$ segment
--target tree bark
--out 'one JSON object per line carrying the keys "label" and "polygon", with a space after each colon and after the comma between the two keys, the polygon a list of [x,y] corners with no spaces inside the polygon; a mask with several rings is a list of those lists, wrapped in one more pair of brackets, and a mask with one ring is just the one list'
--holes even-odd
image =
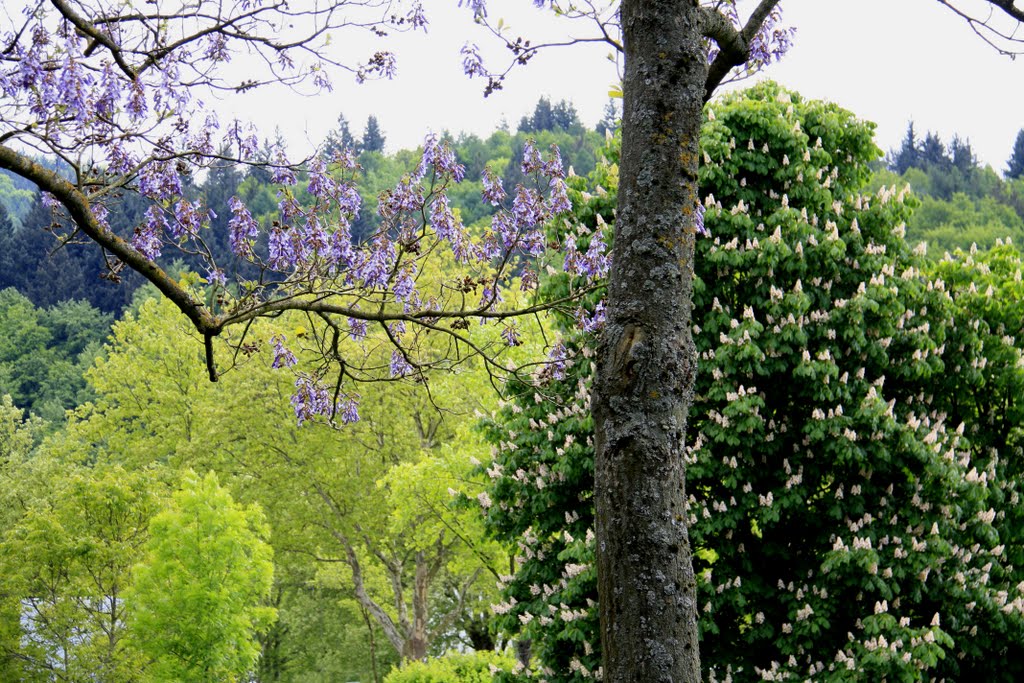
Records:
{"label": "tree bark", "polygon": [[406,645],[402,653],[403,659],[415,661],[425,661],[427,657],[428,637],[427,639],[429,586],[431,576],[424,553],[420,550],[416,555],[416,559],[412,598],[413,616],[412,622],[407,631]]}
{"label": "tree bark", "polygon": [[701,41],[702,17],[695,0],[623,0],[621,7],[625,59],[623,129],[619,197],[606,324],[599,352],[593,403],[596,433],[596,496],[598,579],[605,682],[700,682],[695,581],[686,522],[683,451],[686,425],[696,367],[695,349],[690,332],[699,136],[708,67]]}

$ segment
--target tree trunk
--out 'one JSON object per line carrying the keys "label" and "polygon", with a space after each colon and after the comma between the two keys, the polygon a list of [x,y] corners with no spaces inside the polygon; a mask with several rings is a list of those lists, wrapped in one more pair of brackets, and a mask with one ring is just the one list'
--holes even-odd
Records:
{"label": "tree trunk", "polygon": [[424,553],[420,551],[416,555],[416,560],[412,599],[413,615],[411,627],[407,635],[405,648],[402,653],[403,659],[418,661],[424,661],[427,657],[428,639],[427,630],[428,622],[430,570]]}
{"label": "tree trunk", "polygon": [[625,56],[623,131],[619,196],[605,332],[600,345],[593,408],[596,432],[596,495],[598,579],[605,682],[700,682],[695,584],[686,521],[683,451],[687,416],[691,403],[697,361],[690,330],[699,136],[708,66],[702,46],[699,9],[696,0],[623,0],[621,6]]}

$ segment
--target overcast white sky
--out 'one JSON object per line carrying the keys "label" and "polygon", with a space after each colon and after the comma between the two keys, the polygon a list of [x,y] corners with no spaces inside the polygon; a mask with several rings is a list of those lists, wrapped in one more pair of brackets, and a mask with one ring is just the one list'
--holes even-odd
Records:
{"label": "overcast white sky", "polygon": [[[954,132],[968,138],[982,161],[1002,171],[1018,130],[1024,127],[1024,59],[1013,61],[984,44],[965,23],[934,0],[782,0],[785,21],[798,29],[794,47],[783,63],[773,66],[764,74],[808,96],[835,101],[865,119],[878,123],[877,142],[885,151],[898,144],[911,117],[919,131],[936,130],[947,142]],[[319,144],[342,112],[351,121],[353,134],[360,135],[368,115],[376,114],[387,137],[388,151],[417,146],[427,131],[465,131],[488,135],[504,118],[513,129],[541,95],[573,101],[585,124],[592,126],[601,118],[609,89],[618,78],[603,46],[583,46],[550,51],[513,73],[503,90],[484,100],[481,81],[468,81],[462,74],[459,49],[468,40],[497,55],[509,54],[471,22],[471,14],[454,0],[426,0],[432,23],[428,34],[402,35],[394,46],[399,56],[399,77],[395,80],[356,85],[346,76],[336,78],[334,93],[304,100],[254,94],[243,101],[241,115],[253,117],[263,130],[279,125],[297,153]],[[504,17],[518,35],[565,35],[572,27],[535,8],[530,0],[490,0],[490,18]],[[365,43],[339,35],[338,50],[351,50],[353,55],[366,53]]]}

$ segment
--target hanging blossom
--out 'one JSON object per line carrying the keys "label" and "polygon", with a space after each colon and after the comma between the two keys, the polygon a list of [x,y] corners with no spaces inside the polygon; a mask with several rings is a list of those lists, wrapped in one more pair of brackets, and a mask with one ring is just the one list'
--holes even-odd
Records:
{"label": "hanging blossom", "polygon": [[239,256],[245,257],[252,255],[252,247],[251,242],[259,233],[259,228],[248,209],[241,200],[234,196],[229,199],[229,206],[232,212],[232,217],[229,221],[229,239],[233,252]]}
{"label": "hanging blossom", "polygon": [[695,212],[695,223],[696,233],[705,237],[709,237],[710,233],[705,224],[705,216],[706,210],[704,205],[698,202]]}
{"label": "hanging blossom", "polygon": [[349,328],[349,334],[351,338],[358,341],[364,339],[367,334],[367,322],[368,321],[349,317],[347,321]]}
{"label": "hanging blossom", "polygon": [[517,326],[511,324],[503,326],[501,334],[507,346],[512,347],[518,346],[522,344],[521,336]]}
{"label": "hanging blossom", "polygon": [[397,378],[405,377],[414,373],[414,368],[408,361],[403,353],[396,349],[392,351],[390,365],[390,377]]}
{"label": "hanging blossom", "polygon": [[459,0],[459,7],[467,6],[473,13],[475,18],[481,18],[486,17],[487,13],[486,8],[486,0]]}
{"label": "hanging blossom", "polygon": [[200,201],[190,202],[181,198],[175,205],[174,210],[175,220],[169,225],[169,231],[174,240],[180,240],[186,236],[197,237],[206,220],[208,214],[202,210],[202,205]]}
{"label": "hanging blossom", "polygon": [[564,343],[558,342],[549,350],[547,369],[553,379],[558,380],[564,379],[566,375],[567,365],[569,355]]}
{"label": "hanging blossom", "polygon": [[276,369],[284,367],[291,367],[297,364],[297,359],[293,353],[285,346],[286,339],[285,335],[273,335],[271,339],[274,354],[272,363],[272,367]]}
{"label": "hanging blossom", "polygon": [[457,183],[463,180],[465,173],[465,167],[458,163],[456,156],[448,140],[439,141],[436,134],[430,133],[424,141],[424,150],[421,160],[413,177],[413,181],[421,181],[432,167],[439,177],[450,177]]}
{"label": "hanging blossom", "polygon": [[294,186],[297,182],[297,178],[286,157],[282,150],[278,150],[271,171],[271,179],[274,184],[285,186]]}
{"label": "hanging blossom", "polygon": [[318,380],[305,375],[300,375],[295,381],[295,391],[291,400],[297,420],[300,425],[309,420],[330,415],[332,406],[328,391]]}
{"label": "hanging blossom", "polygon": [[182,195],[181,179],[172,162],[168,161],[155,161],[146,165],[140,175],[138,187],[140,194],[155,200],[174,200]]}
{"label": "hanging blossom", "polygon": [[[781,59],[791,49],[796,31],[794,27],[781,27],[782,13],[781,8],[776,7],[765,20],[751,40],[749,46],[749,57],[743,69],[747,75]],[[743,27],[736,5],[736,0],[730,0],[718,8],[738,31]],[[716,59],[720,51],[719,47],[713,41],[707,41],[705,49],[709,63]]]}
{"label": "hanging blossom", "polygon": [[566,256],[562,267],[566,273],[591,279],[598,279],[606,276],[610,266],[610,259],[605,253],[607,248],[603,240],[596,234],[591,236],[590,244],[586,252],[580,253],[575,237],[567,237],[565,246]]}
{"label": "hanging blossom", "polygon": [[592,333],[599,332],[604,326],[606,322],[606,307],[604,301],[599,301],[591,315],[581,309],[577,315],[577,319],[581,327],[585,332]]}
{"label": "hanging blossom", "polygon": [[166,222],[164,218],[162,209],[155,205],[151,205],[146,211],[143,224],[136,228],[132,241],[132,246],[151,261],[156,261],[162,253],[162,236],[166,227]]}
{"label": "hanging blossom", "polygon": [[495,175],[489,167],[485,167],[482,175],[483,193],[482,192],[483,199],[493,206],[499,206],[506,196],[501,177]]}
{"label": "hanging blossom", "polygon": [[295,240],[293,238],[294,233],[278,223],[274,225],[270,232],[268,239],[269,264],[273,269],[282,270],[294,267],[297,261]]}
{"label": "hanging blossom", "polygon": [[416,272],[414,264],[408,264],[399,271],[395,278],[391,288],[394,296],[397,301],[408,304],[412,303],[410,300],[415,298],[416,293],[415,280],[415,276]]}
{"label": "hanging blossom", "polygon": [[750,46],[750,61],[757,66],[765,66],[778,61],[791,49],[796,31],[795,27],[784,28],[779,26],[781,19],[781,10],[777,7],[769,15],[751,41]]}
{"label": "hanging blossom", "polygon": [[462,64],[464,72],[469,78],[484,77],[489,76],[479,52],[479,48],[477,44],[466,43],[461,50],[462,58],[463,56]]}
{"label": "hanging blossom", "polygon": [[300,424],[318,417],[325,418],[332,422],[339,420],[343,424],[350,424],[360,420],[358,409],[360,397],[359,393],[353,393],[341,395],[335,400],[331,398],[331,394],[317,379],[301,374],[296,380],[295,384],[296,390],[291,399],[298,423]]}
{"label": "hanging blossom", "polygon": [[341,424],[349,424],[357,422],[360,420],[358,409],[359,405],[360,395],[355,393],[346,396],[339,401],[336,407],[336,415],[340,416]]}
{"label": "hanging blossom", "polygon": [[318,157],[312,161],[308,170],[309,176],[309,182],[307,187],[307,191],[316,198],[322,201],[327,201],[334,197],[337,192],[337,187],[333,179],[326,171],[326,166],[323,160]]}

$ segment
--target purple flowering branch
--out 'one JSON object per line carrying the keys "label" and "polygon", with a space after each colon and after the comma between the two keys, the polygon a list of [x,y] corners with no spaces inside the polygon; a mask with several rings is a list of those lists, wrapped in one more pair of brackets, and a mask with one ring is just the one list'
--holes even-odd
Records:
{"label": "purple flowering branch", "polygon": [[[604,43],[612,46],[617,53],[622,52],[621,31],[618,21],[618,2],[597,2],[571,3],[567,6],[558,6],[557,17],[572,21],[576,26],[587,25],[584,31],[564,40],[537,42],[522,36],[510,36],[501,22],[492,22],[488,17],[486,0],[459,0],[458,6],[467,8],[472,12],[477,23],[485,28],[513,56],[503,69],[492,71],[488,68],[477,44],[467,42],[461,50],[464,73],[471,78],[481,78],[487,81],[484,92],[485,96],[501,89],[505,78],[516,68],[525,65],[542,50],[567,47],[587,43]],[[555,10],[555,3],[548,0],[532,0],[536,9]]]}
{"label": "purple flowering branch", "polygon": [[709,67],[705,85],[705,102],[721,84],[752,75],[774,61],[778,61],[792,47],[792,39],[795,29],[780,27],[781,11],[778,0],[760,0],[745,22],[740,21],[736,0],[718,2],[702,6],[703,33],[713,44],[708,47]]}
{"label": "purple flowering branch", "polygon": [[[479,342],[466,332],[471,321],[499,321],[572,305],[588,284],[558,301],[530,301],[507,293],[519,274],[523,288],[531,287],[546,251],[545,225],[571,209],[560,154],[526,147],[523,168],[531,184],[506,190],[493,174],[484,175],[483,199],[496,209],[490,226],[470,230],[451,206],[447,194],[466,174],[449,143],[433,134],[426,139],[421,160],[401,183],[379,197],[380,230],[357,243],[351,229],[363,209],[357,187],[362,171],[348,153],[292,163],[281,148],[260,151],[256,133],[249,125],[194,114],[203,109],[202,97],[217,90],[250,88],[266,82],[329,88],[328,67],[341,65],[360,78],[391,75],[395,62],[387,52],[376,52],[365,64],[346,67],[323,56],[328,32],[346,27],[382,32],[384,28],[415,29],[426,26],[421,7],[414,2],[408,15],[373,15],[392,3],[382,0],[331,3],[320,9],[295,9],[283,2],[194,3],[187,14],[170,14],[159,7],[52,0],[1,32],[5,50],[0,69],[0,166],[36,183],[54,213],[72,223],[63,241],[84,237],[102,248],[113,281],[124,267],[139,272],[186,315],[203,338],[211,381],[218,379],[212,340],[230,326],[244,327],[235,352],[244,352],[249,327],[256,319],[294,310],[317,322],[316,343],[322,364],[314,372],[299,375],[294,402],[298,419],[343,413],[354,419],[358,397],[343,382],[420,376],[427,370],[481,354],[494,372],[508,371],[500,361],[501,349],[519,343],[514,324],[497,325],[493,342]],[[230,197],[223,206],[205,206],[184,196],[188,176],[236,164],[265,167],[278,189],[277,213],[268,220],[255,215],[240,197]],[[207,243],[211,220],[225,214],[233,256],[259,274],[233,283]],[[211,297],[169,276],[163,266],[174,251],[200,257],[216,295]],[[119,234],[108,221],[118,195],[135,191],[149,202],[138,224]],[[338,343],[343,338],[359,344],[387,344],[391,362],[347,363]],[[604,247],[592,240],[573,274],[587,283],[604,275]],[[265,61],[261,79],[232,83],[223,65],[256,57]],[[447,334],[456,358],[428,354],[419,336]],[[297,358],[282,336],[272,339],[275,367],[296,369]],[[71,173],[48,170],[32,158],[36,153],[63,159]],[[333,392],[323,384],[329,365],[339,368]]]}

